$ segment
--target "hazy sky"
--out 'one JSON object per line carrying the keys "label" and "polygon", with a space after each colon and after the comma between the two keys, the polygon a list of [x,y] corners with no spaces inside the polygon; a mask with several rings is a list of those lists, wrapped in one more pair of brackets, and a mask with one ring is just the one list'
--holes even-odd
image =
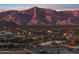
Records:
{"label": "hazy sky", "polygon": [[35,6],[43,8],[46,8],[59,10],[70,10],[79,9],[79,4],[0,4],[0,10],[13,9],[27,9]]}

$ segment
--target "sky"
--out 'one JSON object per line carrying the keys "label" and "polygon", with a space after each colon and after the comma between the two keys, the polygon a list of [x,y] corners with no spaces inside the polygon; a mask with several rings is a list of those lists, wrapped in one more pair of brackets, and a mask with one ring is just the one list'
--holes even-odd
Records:
{"label": "sky", "polygon": [[79,4],[0,4],[0,11],[8,10],[12,9],[16,9],[20,10],[25,9],[29,9],[29,8],[37,6],[37,7],[44,8],[48,8],[54,10],[79,10]]}

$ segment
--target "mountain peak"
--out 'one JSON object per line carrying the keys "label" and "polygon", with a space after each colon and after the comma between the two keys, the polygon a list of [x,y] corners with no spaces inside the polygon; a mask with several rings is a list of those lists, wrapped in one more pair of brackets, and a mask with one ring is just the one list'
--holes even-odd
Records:
{"label": "mountain peak", "polygon": [[58,12],[55,10],[48,9],[44,8],[40,8],[36,6],[35,6],[31,8],[26,10],[18,11],[20,12],[16,11],[17,12],[13,11],[9,10],[9,11],[0,12],[0,21],[4,21],[2,20],[15,23],[19,25],[29,25],[27,24],[34,25],[47,25],[49,24],[54,25],[58,25],[56,24],[61,25],[66,24],[64,25],[69,24],[79,24],[79,12],[75,11],[74,12],[72,11],[65,11],[67,12],[63,11],[60,11]]}
{"label": "mountain peak", "polygon": [[35,6],[32,8],[40,8],[36,6]]}

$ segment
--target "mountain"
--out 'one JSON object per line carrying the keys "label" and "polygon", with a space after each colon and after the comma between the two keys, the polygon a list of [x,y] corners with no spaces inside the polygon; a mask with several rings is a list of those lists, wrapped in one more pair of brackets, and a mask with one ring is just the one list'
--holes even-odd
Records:
{"label": "mountain", "polygon": [[[16,10],[11,10],[0,12],[0,25],[5,25],[3,24],[10,25],[12,23],[12,25],[68,25],[69,24],[70,25],[75,24],[79,24],[79,10],[65,11],[58,11],[44,8],[32,7],[32,8],[25,10],[20,11]],[[10,24],[8,24],[9,22]]]}
{"label": "mountain", "polygon": [[16,23],[7,21],[0,21],[0,27],[18,27],[18,25]]}

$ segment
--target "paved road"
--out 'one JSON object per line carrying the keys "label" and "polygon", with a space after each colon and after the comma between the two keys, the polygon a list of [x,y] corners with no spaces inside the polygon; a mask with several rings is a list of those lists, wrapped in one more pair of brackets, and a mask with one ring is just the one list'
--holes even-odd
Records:
{"label": "paved road", "polygon": [[[35,54],[39,54],[39,50],[44,50],[48,52],[48,53],[45,54],[79,54],[79,50],[71,49],[69,50],[65,48],[59,48],[47,47],[39,47],[37,48],[32,48],[30,49],[31,51],[37,53]],[[57,52],[58,51],[60,52]]]}
{"label": "paved road", "polygon": [[11,49],[0,49],[0,54],[34,54],[34,53],[26,48],[14,49],[15,48]]}
{"label": "paved road", "polygon": [[[25,48],[13,49],[15,48],[11,49],[0,49],[0,54],[40,54],[40,52],[38,51],[43,50],[47,51],[48,52],[44,54],[79,54],[79,50],[73,50],[75,49],[70,50],[72,49],[69,50],[64,48],[59,48],[47,47],[33,47],[35,48],[31,47],[29,48]],[[60,52],[57,52],[58,51]]]}

